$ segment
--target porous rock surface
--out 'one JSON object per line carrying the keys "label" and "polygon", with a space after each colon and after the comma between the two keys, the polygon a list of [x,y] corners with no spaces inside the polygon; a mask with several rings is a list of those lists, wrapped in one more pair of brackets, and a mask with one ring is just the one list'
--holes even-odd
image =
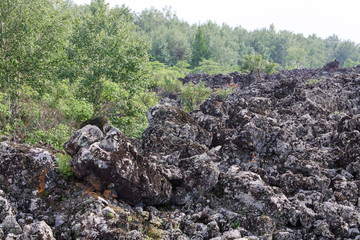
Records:
{"label": "porous rock surface", "polygon": [[282,71],[274,75],[233,73],[228,75],[189,75],[181,81],[196,83],[204,80],[210,88],[222,88],[228,83],[240,86],[225,99],[215,94],[190,114],[170,104],[154,106],[147,113],[149,125],[141,140],[128,139],[117,129],[111,126],[106,133],[94,126],[88,125],[76,131],[64,146],[65,150],[73,158],[69,161],[77,178],[69,180],[59,173],[54,164],[55,159],[51,151],[8,142],[0,142],[0,239],[213,239],[360,239],[360,195],[360,66],[350,69],[341,69],[334,61],[321,69]]}

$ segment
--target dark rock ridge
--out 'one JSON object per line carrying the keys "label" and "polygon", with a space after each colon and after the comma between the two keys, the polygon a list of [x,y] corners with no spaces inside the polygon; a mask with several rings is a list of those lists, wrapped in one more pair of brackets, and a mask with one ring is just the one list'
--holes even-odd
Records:
{"label": "dark rock ridge", "polygon": [[204,81],[212,88],[220,88],[227,84],[238,84],[238,88],[225,99],[214,95],[203,103],[197,110],[187,113],[171,104],[153,106],[147,113],[149,125],[140,140],[127,139],[117,128],[107,127],[106,131],[93,125],[87,125],[75,132],[63,147],[72,158],[70,162],[77,179],[66,179],[56,169],[52,152],[37,148],[6,142],[0,143],[0,239],[213,239],[360,239],[360,201],[359,197],[360,173],[360,66],[350,69],[341,69],[335,61],[320,69],[313,70],[303,69],[282,71],[275,75],[234,73],[227,75],[189,75],[182,79],[183,83]]}

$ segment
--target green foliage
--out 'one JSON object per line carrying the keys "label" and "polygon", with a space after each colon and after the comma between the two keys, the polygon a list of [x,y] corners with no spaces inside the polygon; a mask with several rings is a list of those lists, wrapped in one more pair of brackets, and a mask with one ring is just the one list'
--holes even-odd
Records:
{"label": "green foliage", "polygon": [[69,33],[68,28],[69,24],[67,20],[69,16],[67,11],[63,9],[63,4],[57,0],[36,0],[31,2],[24,0],[13,0],[11,1],[0,1],[0,15],[1,19],[0,30],[0,86],[11,94],[12,106],[11,112],[16,110],[16,100],[18,96],[17,90],[22,84],[26,83],[30,86],[37,89],[40,94],[44,92],[43,84],[54,74],[60,61],[62,61],[65,53],[64,48]]}
{"label": "green foliage", "polygon": [[242,71],[249,73],[253,71],[253,72],[260,73],[258,72],[263,72],[265,68],[265,62],[262,57],[261,55],[249,55],[245,56],[242,66]]}
{"label": "green foliage", "polygon": [[216,91],[212,93],[215,94],[219,95],[224,99],[231,93],[235,91],[233,90],[239,86],[236,84],[227,84],[224,88],[216,89]]}
{"label": "green foliage", "polygon": [[72,69],[73,73],[72,82],[76,83],[78,87],[76,96],[89,102],[93,105],[93,116],[104,116],[109,118],[113,125],[120,128],[127,136],[140,137],[147,124],[146,117],[146,110],[148,106],[157,102],[155,95],[147,91],[149,76],[147,68],[147,43],[141,38],[137,37],[135,33],[136,27],[124,17],[116,11],[109,9],[108,5],[101,0],[91,2],[89,10],[74,28],[74,33],[71,39],[71,47],[69,53],[69,61],[73,63]]}
{"label": "green foliage", "polygon": [[145,233],[147,239],[163,239],[163,230],[161,229],[162,225],[162,220],[158,218],[153,218],[155,219],[150,220],[150,222],[145,229],[144,233]]}
{"label": "green foliage", "polygon": [[278,73],[278,71],[280,68],[281,67],[280,64],[277,63],[267,62],[265,66],[264,72],[268,74],[274,74]]}
{"label": "green foliage", "polygon": [[[111,123],[119,128],[123,132],[130,137],[140,138],[143,132],[147,128],[148,122],[146,116],[146,112],[148,108],[157,104],[158,103],[158,99],[155,93],[145,91],[126,99],[123,103],[120,98],[118,105],[115,106],[115,111],[110,111],[109,116]],[[121,116],[119,118],[118,112]]]}
{"label": "green foliage", "polygon": [[74,64],[72,68],[75,81],[77,78],[80,82],[78,95],[86,99],[96,106],[100,100],[100,95],[102,91],[103,83],[100,79],[105,79],[120,84],[124,88],[131,93],[143,90],[147,85],[146,72],[147,74],[146,65],[148,59],[146,42],[135,35],[136,28],[131,22],[127,22],[123,17],[119,17],[113,10],[110,10],[103,0],[93,1],[89,7],[90,11],[83,18],[74,28],[74,32],[70,40],[69,61]]}
{"label": "green foliage", "polygon": [[183,90],[181,93],[180,97],[184,104],[184,107],[186,111],[192,111],[198,107],[201,103],[205,99],[209,98],[212,91],[210,88],[206,87],[204,82],[202,82],[199,84],[194,85],[193,83],[188,83],[188,84],[184,86]]}
{"label": "green foliage", "polygon": [[159,91],[160,95],[164,95],[175,94],[180,93],[182,90],[182,86],[183,86],[182,82],[176,79],[173,79],[166,77],[163,79],[161,79],[158,83]]}
{"label": "green foliage", "polygon": [[224,66],[210,59],[209,60],[203,59],[199,64],[199,66],[193,69],[192,73],[200,73],[215,74],[222,73],[224,74],[238,71],[241,69],[237,66]]}
{"label": "green foliage", "polygon": [[192,53],[192,67],[197,67],[203,58],[207,59],[209,56],[208,52],[208,48],[206,44],[206,40],[205,40],[202,28],[199,26],[197,29],[196,36],[195,34],[195,39],[194,43],[192,47],[193,48]]}
{"label": "green foliage", "polygon": [[186,61],[178,62],[176,66],[172,67],[166,66],[165,64],[155,61],[157,62],[150,62],[150,71],[152,86],[154,90],[156,89],[159,94],[163,96],[165,95],[174,94],[180,93],[182,89],[182,83],[178,79],[185,76],[188,71],[189,64]]}
{"label": "green foliage", "polygon": [[236,228],[240,227],[240,225],[236,219],[231,225],[232,230],[233,229],[238,229]]}
{"label": "green foliage", "polygon": [[313,84],[318,83],[321,81],[317,79],[311,79],[308,81],[304,83],[309,85]]}
{"label": "green foliage", "polygon": [[[211,22],[199,25],[192,25],[180,20],[168,7],[162,11],[154,9],[148,9],[136,15],[126,6],[111,8],[102,0],[93,0],[90,5],[78,6],[70,1],[54,0],[13,0],[0,2],[0,134],[10,136],[15,140],[31,143],[46,141],[60,149],[75,125],[91,117],[101,115],[107,118],[129,136],[140,137],[147,125],[146,114],[147,107],[157,104],[158,97],[152,92],[157,91],[159,95],[180,94],[187,111],[191,111],[199,105],[211,92],[204,84],[183,86],[178,79],[183,77],[190,72],[215,74],[237,71],[256,72],[275,73],[280,66],[284,68],[308,68],[321,67],[328,61],[338,59],[343,67],[352,67],[360,64],[360,46],[350,41],[342,41],[335,35],[324,40],[314,35],[306,37],[286,31],[276,31],[274,26],[253,31],[248,31],[240,27],[232,28],[225,24],[221,25]],[[232,91],[232,87],[226,87],[217,91],[224,97]],[[149,54],[154,61],[149,63]]]}
{"label": "green foliage", "polygon": [[11,114],[8,98],[9,98],[8,94],[0,92],[0,119],[3,121],[5,121],[10,118]]}
{"label": "green foliage", "polygon": [[18,91],[19,95],[17,102],[17,106],[16,115],[9,111],[8,101],[4,101],[9,96],[1,92],[0,106],[3,110],[3,114],[0,116],[3,121],[0,127],[2,133],[11,136],[15,136],[19,140],[23,140],[28,143],[33,144],[37,142],[48,142],[58,149],[62,149],[63,143],[67,141],[72,130],[72,126],[92,116],[92,106],[84,101],[75,99],[71,92],[72,92],[65,83],[58,82],[50,89],[48,93],[42,96],[30,86],[23,85]]}
{"label": "green foliage", "polygon": [[12,130],[12,126],[9,121],[11,117],[10,105],[9,100],[9,95],[5,93],[0,92],[0,135],[8,135]]}
{"label": "green foliage", "polygon": [[[339,61],[341,66],[343,66],[345,63],[347,59],[352,58],[352,59],[356,56],[354,56],[357,52],[359,46],[354,43],[355,42],[347,41],[343,41],[345,42],[340,42],[336,47],[335,54],[335,58]],[[358,59],[354,61],[359,61],[359,58],[356,58]]]}
{"label": "green foliage", "polygon": [[247,73],[253,72],[256,73],[264,72],[270,74],[272,74],[277,73],[277,69],[281,66],[280,65],[276,63],[271,63],[266,60],[263,59],[261,55],[246,55],[244,59],[243,64],[241,70]]}
{"label": "green foliage", "polygon": [[135,22],[141,29],[140,35],[146,36],[151,44],[151,48],[149,51],[153,61],[159,61],[173,67],[180,61],[191,61],[191,43],[189,33],[190,27],[187,23],[180,21],[176,15],[168,7],[161,11],[151,8],[143,11],[139,14]]}
{"label": "green foliage", "polygon": [[[74,172],[73,172],[69,162],[71,158],[71,156],[64,154],[59,153],[57,154],[56,155],[56,161],[55,163],[59,170],[64,176],[72,178],[75,177],[75,176]],[[62,201],[64,201],[67,199],[63,197],[62,196]]]}
{"label": "green foliage", "polygon": [[360,61],[353,61],[352,59],[348,58],[345,62],[343,66],[343,67],[348,68],[356,67],[356,66],[360,65]]}
{"label": "green foliage", "polygon": [[27,134],[24,140],[28,143],[30,144],[34,144],[38,142],[45,142],[50,144],[55,147],[55,148],[60,150],[65,142],[69,139],[72,132],[71,131],[69,127],[69,126],[60,123],[56,126],[48,130],[36,129],[38,130],[32,130],[28,133]]}
{"label": "green foliage", "polygon": [[[354,61],[360,61],[360,46],[351,41],[342,41],[335,35],[324,40],[314,35],[305,37],[301,34],[297,34],[287,31],[276,31],[274,25],[270,25],[269,28],[265,28],[249,31],[241,27],[232,28],[225,24],[219,25],[210,21],[200,25],[191,25],[185,22],[180,21],[176,16],[168,10],[161,11],[154,9],[146,9],[137,16],[136,23],[142,31],[142,34],[148,36],[151,43],[150,53],[154,59],[172,66],[179,60],[187,60],[191,62],[193,68],[198,66],[202,59],[211,59],[223,66],[231,66],[242,65],[246,55],[261,55],[263,59],[273,63],[278,63],[283,68],[289,69],[294,68],[319,68],[335,58],[340,60],[342,66],[344,66],[346,59],[350,58]],[[180,59],[178,56],[184,56]],[[265,70],[271,72],[271,70]]]}

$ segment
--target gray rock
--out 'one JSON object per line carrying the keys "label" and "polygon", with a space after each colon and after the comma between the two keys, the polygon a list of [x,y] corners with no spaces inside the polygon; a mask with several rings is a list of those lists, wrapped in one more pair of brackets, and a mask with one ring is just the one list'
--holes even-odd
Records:
{"label": "gray rock", "polygon": [[11,233],[15,235],[18,235],[22,233],[22,229],[21,227],[16,220],[15,216],[13,215],[9,215],[5,217],[2,222],[2,228],[5,235],[6,237],[6,235]]}
{"label": "gray rock", "polygon": [[64,149],[69,155],[73,157],[82,147],[88,146],[95,142],[99,140],[103,137],[103,133],[97,126],[91,125],[86,125],[86,126],[78,130],[73,134],[69,140],[69,141],[64,144]]}
{"label": "gray rock", "polygon": [[[70,162],[73,170],[77,178],[84,179],[88,182],[97,190],[103,192],[111,185],[114,192],[115,190],[118,197],[132,205],[135,205],[142,201],[148,204],[165,204],[169,202],[171,193],[171,186],[167,179],[160,173],[160,169],[153,163],[139,154],[135,148],[127,138],[118,129],[114,128],[108,132],[106,136],[99,141],[96,141],[89,145],[82,146]],[[75,139],[75,136],[70,139]]]}
{"label": "gray rock", "polygon": [[223,233],[222,239],[226,240],[230,240],[241,239],[242,235],[241,237],[241,234],[239,230],[229,230],[231,231],[227,231]]}
{"label": "gray rock", "polygon": [[182,183],[180,185],[175,191],[175,200],[177,204],[183,204],[191,198],[197,198],[211,191],[217,184],[220,172],[218,168],[211,157],[205,153],[204,154],[195,156],[187,159],[182,159],[179,163],[179,169],[181,170],[183,177]]}
{"label": "gray rock", "polygon": [[208,151],[208,146],[210,146],[212,141],[212,135],[198,125],[194,119],[189,114],[178,108],[158,105],[148,109],[147,116],[149,122],[149,126],[143,134],[142,141],[142,152],[145,156],[149,156],[150,154],[157,153],[163,156],[179,151],[180,152],[179,157],[182,158],[197,155]]}
{"label": "gray rock", "polygon": [[40,239],[55,240],[52,230],[44,221],[40,221],[40,222],[33,223],[29,225],[25,225],[24,228],[23,239],[26,240]]}

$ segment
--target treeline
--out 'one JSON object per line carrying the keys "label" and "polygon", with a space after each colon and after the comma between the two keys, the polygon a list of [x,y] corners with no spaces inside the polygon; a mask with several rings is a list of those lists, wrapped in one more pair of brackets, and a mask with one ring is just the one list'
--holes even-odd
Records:
{"label": "treeline", "polygon": [[[335,35],[324,40],[314,36],[306,37],[285,31],[276,32],[273,26],[268,29],[263,29],[250,32],[240,27],[232,28],[226,25],[220,26],[211,22],[200,25],[191,25],[181,20],[167,8],[163,11],[149,9],[137,14],[124,6],[111,8],[102,0],[93,0],[89,5],[79,6],[68,0],[13,0],[0,2],[0,136],[28,143],[47,142],[59,149],[81,122],[91,117],[104,116],[110,119],[113,125],[119,128],[128,136],[140,137],[147,125],[146,112],[150,106],[157,104],[159,97],[169,94],[179,94],[186,110],[190,111],[212,92],[202,84],[197,86],[189,85],[184,87],[177,79],[185,76],[188,72],[225,73],[235,71],[249,72],[254,71],[274,72],[280,68],[322,67],[328,60],[338,59],[344,67],[358,64],[360,55],[359,46],[349,41],[340,41]],[[234,89],[226,87],[217,91],[224,97]]]}
{"label": "treeline", "polygon": [[225,24],[220,26],[212,21],[199,25],[192,25],[179,19],[170,9],[165,9],[161,11],[156,9],[148,9],[136,14],[129,12],[134,22],[140,29],[142,35],[146,36],[151,44],[150,53],[151,59],[164,63],[170,66],[174,66],[180,61],[187,61],[193,69],[201,64],[202,59],[210,60],[224,67],[242,66],[243,62],[247,55],[260,55],[267,61],[280,64],[282,68],[286,69],[299,68],[318,68],[323,66],[327,62],[337,59],[343,67],[350,67],[360,64],[360,45],[348,40],[344,41],[339,39],[336,35],[330,36],[325,39],[313,35],[306,37],[301,34],[295,34],[286,30],[276,31],[274,25],[270,25],[270,27],[251,31],[238,27],[233,28]]}

